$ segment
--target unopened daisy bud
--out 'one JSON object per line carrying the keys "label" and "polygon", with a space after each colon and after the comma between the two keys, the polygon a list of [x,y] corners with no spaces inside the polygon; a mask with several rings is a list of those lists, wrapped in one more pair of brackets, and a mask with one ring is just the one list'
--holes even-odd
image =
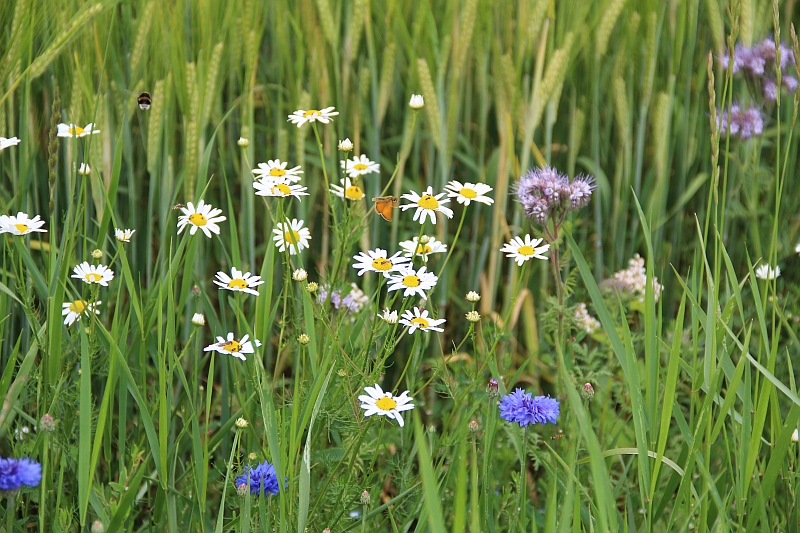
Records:
{"label": "unopened daisy bud", "polygon": [[81,163],[80,167],[78,169],[78,173],[84,176],[86,176],[90,174],[91,173],[91,169],[89,165],[85,163]]}
{"label": "unopened daisy bud", "polygon": [[249,146],[250,142],[249,139],[248,139],[244,137],[240,137],[237,141],[238,146],[242,147],[246,147]]}
{"label": "unopened daisy bud", "polygon": [[480,294],[475,291],[471,291],[467,293],[466,298],[467,301],[474,303],[479,301],[481,297]]}
{"label": "unopened daisy bud", "polygon": [[487,395],[491,398],[497,397],[499,393],[499,384],[497,378],[491,378],[487,386],[486,391]]}
{"label": "unopened daisy bud", "polygon": [[385,308],[382,314],[376,315],[388,324],[396,324],[398,320],[398,314],[397,310],[391,311],[387,308]]}
{"label": "unopened daisy bud", "polygon": [[594,395],[595,394],[592,384],[588,382],[586,383],[585,383],[581,391],[581,394],[583,398],[587,400],[591,399]]}
{"label": "unopened daisy bud", "polygon": [[310,341],[310,339],[309,335],[303,333],[299,335],[297,341],[298,339],[299,344],[303,345],[307,345]]}
{"label": "unopened daisy bud", "polygon": [[301,281],[305,281],[307,278],[307,273],[304,269],[300,268],[295,270],[292,275],[292,279],[299,282]]}
{"label": "unopened daisy bud", "polygon": [[248,485],[245,483],[241,483],[241,484],[237,486],[237,494],[241,497],[246,497],[249,491],[248,489]]}
{"label": "unopened daisy bud", "polygon": [[96,259],[100,259],[103,257],[103,253],[102,250],[98,249],[96,249],[91,252],[91,254],[92,258]]}
{"label": "unopened daisy bud", "polygon": [[257,454],[254,452],[250,452],[248,455],[248,459],[251,461],[255,461],[257,458]]}
{"label": "unopened daisy bud", "polygon": [[477,433],[479,429],[479,425],[477,421],[473,420],[469,422],[469,431],[472,433]]}
{"label": "unopened daisy bud", "polygon": [[431,239],[430,237],[426,235],[422,235],[419,239],[419,243],[425,245],[423,244],[427,244],[430,240]]}
{"label": "unopened daisy bud", "polygon": [[194,285],[192,288],[192,295],[197,299],[199,299],[201,295],[201,290],[198,285]]}
{"label": "unopened daisy bud", "polygon": [[201,313],[194,313],[194,314],[191,319],[192,324],[195,326],[199,327],[203,327],[205,324],[205,319],[203,314]]}
{"label": "unopened daisy bud", "polygon": [[331,533],[331,532],[330,528],[326,528],[328,527],[324,528],[322,533]]}
{"label": "unopened daisy bud", "polygon": [[319,286],[316,282],[311,282],[307,284],[306,289],[309,293],[314,293],[318,290]]}
{"label": "unopened daisy bud", "polygon": [[795,252],[799,254],[800,254],[800,243],[798,243],[795,248]]}
{"label": "unopened daisy bud", "polygon": [[91,528],[91,533],[104,533],[105,531],[105,527],[102,521],[98,520],[95,520],[92,525]]}
{"label": "unopened daisy bud", "polygon": [[797,442],[800,441],[800,433],[799,433],[797,428],[796,428],[793,433],[791,437],[791,441],[793,442]]}
{"label": "unopened daisy bud", "polygon": [[236,420],[235,425],[238,429],[243,429],[247,428],[249,424],[247,420],[241,417]]}
{"label": "unopened daisy bud", "polygon": [[55,430],[55,421],[51,415],[48,413],[41,418],[39,426],[40,431],[51,432]]}
{"label": "unopened daisy bud", "polygon": [[352,151],[354,147],[353,143],[351,142],[349,138],[347,138],[343,140],[340,140],[338,144],[338,148],[340,151],[347,152]]}
{"label": "unopened daisy bud", "polygon": [[365,491],[362,492],[360,500],[363,505],[369,505],[371,498],[369,492],[365,490]]}
{"label": "unopened daisy bud", "polygon": [[339,368],[341,369],[337,370],[337,375],[342,378],[347,376],[347,371],[343,368]]}
{"label": "unopened daisy bud", "polygon": [[420,109],[424,107],[424,99],[422,95],[416,94],[412,94],[409,104],[411,108],[416,110]]}
{"label": "unopened daisy bud", "polygon": [[473,310],[465,314],[467,320],[474,323],[480,321],[481,317],[481,316],[478,312]]}

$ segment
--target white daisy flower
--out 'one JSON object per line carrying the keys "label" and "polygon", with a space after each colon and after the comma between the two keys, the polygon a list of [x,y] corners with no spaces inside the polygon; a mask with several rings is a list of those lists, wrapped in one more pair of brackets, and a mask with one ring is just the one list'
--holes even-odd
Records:
{"label": "white daisy flower", "polygon": [[18,145],[21,141],[18,137],[7,138],[0,136],[0,151],[1,151],[9,147]]}
{"label": "white daisy flower", "polygon": [[494,189],[483,183],[463,183],[453,180],[448,183],[445,188],[448,192],[448,197],[455,198],[458,203],[465,205],[469,205],[471,201],[483,203],[487,205],[493,204],[494,200],[484,195]]}
{"label": "white daisy flower", "polygon": [[211,233],[220,234],[220,229],[217,223],[226,220],[226,216],[217,216],[223,213],[221,209],[215,208],[210,204],[205,204],[202,198],[195,209],[193,202],[188,202],[186,207],[179,208],[184,215],[178,217],[178,235],[188,226],[190,226],[190,235],[194,235],[199,227],[207,237],[211,239]]}
{"label": "white daisy flower", "polygon": [[115,237],[118,241],[123,242],[130,242],[133,235],[136,231],[135,229],[123,229],[115,228]]}
{"label": "white daisy flower", "polygon": [[0,216],[0,233],[10,233],[18,236],[25,235],[32,232],[48,232],[43,227],[45,223],[38,215],[31,219],[25,212],[18,212],[16,216],[12,215],[11,216],[5,215]]}
{"label": "white daisy flower", "polygon": [[397,274],[387,276],[389,280],[388,292],[399,290],[404,290],[404,297],[412,296],[417,293],[422,299],[427,299],[425,292],[434,288],[439,278],[434,274],[426,271],[425,265],[416,271],[410,266],[403,266]]}
{"label": "white daisy flower", "polygon": [[420,224],[424,224],[426,217],[430,216],[432,224],[436,224],[436,218],[435,214],[437,211],[442,213],[449,218],[453,218],[453,211],[442,204],[451,202],[448,198],[443,198],[447,193],[442,193],[434,195],[432,187],[428,187],[424,194],[421,196],[414,191],[402,195],[401,198],[411,201],[413,203],[401,205],[400,208],[404,211],[414,208],[416,209],[413,219],[415,221],[419,220]]}
{"label": "white daisy flower", "polygon": [[357,201],[363,199],[365,195],[364,191],[348,177],[346,177],[341,180],[342,185],[331,184],[330,188],[330,192],[338,197],[352,201]]}
{"label": "white daisy flower", "polygon": [[413,109],[417,110],[424,107],[424,99],[422,95],[416,94],[412,94],[409,102],[409,106]]}
{"label": "white daisy flower", "polygon": [[542,246],[538,246],[544,239],[532,239],[528,233],[523,240],[520,236],[515,237],[508,243],[504,244],[500,251],[505,252],[507,257],[513,258],[520,267],[524,262],[532,258],[544,260],[548,260],[548,256],[542,255],[549,250],[550,245],[546,244]]}
{"label": "white daisy flower", "polygon": [[256,195],[272,197],[282,197],[293,196],[299,199],[302,195],[310,195],[307,192],[307,187],[294,184],[284,179],[278,179],[264,178],[253,182],[253,186]]}
{"label": "white daisy flower", "polygon": [[310,109],[312,110],[297,110],[290,115],[288,115],[288,120],[297,125],[298,128],[307,123],[320,122],[327,125],[332,119],[332,117],[339,114],[334,107],[328,107],[320,110]]}
{"label": "white daisy flower", "polygon": [[84,300],[77,300],[72,302],[66,302],[62,304],[62,316],[65,316],[64,325],[69,326],[80,320],[82,314],[88,315],[92,312],[99,315],[100,311],[95,308],[103,302],[99,301],[90,303]]}
{"label": "white daisy flower", "polygon": [[359,396],[358,399],[362,402],[361,408],[365,410],[364,416],[367,417],[377,414],[381,416],[386,416],[397,421],[400,427],[404,427],[404,421],[400,413],[404,411],[412,410],[415,406],[410,402],[414,399],[408,396],[409,391],[407,390],[397,397],[388,392],[384,392],[378,384],[373,387],[365,386],[364,391],[368,394]]}
{"label": "white daisy flower", "polygon": [[390,272],[399,270],[409,262],[409,259],[400,256],[400,252],[396,253],[390,257],[387,256],[387,251],[379,248],[365,252],[361,252],[353,258],[357,262],[351,266],[356,269],[360,269],[357,274],[361,276],[368,271],[377,272],[386,275]]}
{"label": "white daisy flower", "polygon": [[96,283],[101,285],[107,287],[109,282],[114,279],[114,274],[109,268],[104,265],[91,265],[85,261],[73,269],[74,274],[70,277],[73,278],[80,279],[88,284]]}
{"label": "white daisy flower", "polygon": [[780,276],[781,272],[780,268],[781,267],[777,266],[773,269],[770,265],[766,264],[762,264],[756,269],[755,274],[757,278],[765,280],[771,280],[776,278]]}
{"label": "white daisy flower", "polygon": [[378,163],[372,161],[363,154],[359,156],[355,156],[353,159],[345,160],[340,162],[341,168],[351,177],[357,177],[372,173],[379,173],[380,167]]}
{"label": "white daisy flower", "polygon": [[265,283],[259,276],[251,275],[250,271],[245,273],[232,266],[230,276],[221,271],[217,272],[214,283],[223,289],[238,292],[243,292],[258,296],[259,292],[252,288]]}
{"label": "white daisy flower", "polygon": [[403,249],[405,256],[410,258],[416,256],[421,257],[423,262],[427,262],[429,255],[433,253],[443,253],[447,252],[447,245],[442,243],[441,241],[437,241],[434,237],[430,237],[423,235],[421,239],[415,236],[412,240],[399,242],[399,246]]}
{"label": "white daisy flower", "polygon": [[381,313],[376,316],[388,324],[396,324],[398,320],[398,314],[397,310],[391,311],[387,308],[385,308],[382,313]]}
{"label": "white daisy flower", "polygon": [[435,319],[429,316],[427,310],[415,307],[412,314],[412,310],[406,310],[400,318],[400,323],[409,327],[408,333],[413,334],[415,330],[444,332],[443,328],[438,327],[447,321],[444,319]]}
{"label": "white daisy flower", "polygon": [[231,355],[246,362],[245,354],[251,354],[255,353],[254,347],[262,346],[259,340],[249,341],[249,335],[245,335],[239,340],[235,340],[233,332],[228,332],[227,339],[220,336],[216,336],[217,342],[207,346],[204,349],[205,352],[215,351],[222,354]]}
{"label": "white daisy flower", "polygon": [[296,183],[300,181],[300,176],[303,172],[299,165],[289,169],[286,168],[288,164],[287,162],[282,162],[278,159],[270,160],[266,163],[258,163],[259,168],[251,170],[253,173],[267,179],[276,179],[278,180],[282,178],[291,183]]}
{"label": "white daisy flower", "polygon": [[57,127],[58,128],[57,137],[82,137],[93,134],[100,133],[100,130],[94,130],[94,123],[88,123],[85,127],[81,127],[74,124],[59,123]]}
{"label": "white daisy flower", "polygon": [[311,238],[310,229],[302,227],[304,223],[302,220],[292,219],[291,221],[287,218],[285,223],[277,223],[277,228],[273,229],[275,245],[278,247],[279,252],[284,252],[287,246],[291,255],[294,255],[305,248],[309,248],[309,241]]}

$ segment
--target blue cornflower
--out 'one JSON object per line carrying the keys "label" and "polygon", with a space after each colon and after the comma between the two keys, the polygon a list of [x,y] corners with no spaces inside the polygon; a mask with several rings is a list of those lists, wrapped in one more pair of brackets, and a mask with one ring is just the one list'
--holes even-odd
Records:
{"label": "blue cornflower", "polygon": [[7,491],[19,490],[23,485],[34,486],[39,485],[42,475],[42,466],[37,462],[27,458],[22,459],[4,458],[0,457],[0,490]]}
{"label": "blue cornflower", "polygon": [[523,427],[529,424],[538,424],[550,423],[555,424],[560,413],[559,406],[559,402],[549,396],[539,396],[533,397],[532,394],[524,392],[522,389],[518,388],[512,393],[502,397],[499,404],[500,412],[500,416],[507,421],[519,423]]}
{"label": "blue cornflower", "polygon": [[280,488],[274,466],[266,460],[255,467],[248,467],[240,476],[235,479],[235,483],[236,487],[247,486],[249,477],[250,492],[255,495],[262,494],[269,495],[278,493]]}

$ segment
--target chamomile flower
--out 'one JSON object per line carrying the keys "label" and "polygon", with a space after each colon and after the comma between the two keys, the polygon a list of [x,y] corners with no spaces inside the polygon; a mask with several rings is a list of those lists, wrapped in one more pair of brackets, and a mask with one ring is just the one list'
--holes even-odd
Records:
{"label": "chamomile flower", "polygon": [[483,183],[462,183],[454,180],[449,182],[445,187],[448,192],[448,197],[455,198],[458,203],[469,206],[472,201],[482,203],[489,205],[493,204],[494,200],[484,195],[494,189]]}
{"label": "chamomile flower", "polygon": [[415,221],[419,220],[420,224],[424,224],[426,217],[430,216],[432,224],[436,224],[436,212],[440,212],[449,218],[453,218],[453,211],[442,204],[451,202],[448,198],[443,198],[447,193],[442,193],[434,195],[432,187],[428,187],[426,191],[421,196],[414,191],[402,195],[401,198],[408,200],[413,203],[401,205],[400,208],[404,211],[414,208],[416,209],[413,219]]}
{"label": "chamomile flower", "polygon": [[94,130],[94,123],[88,123],[85,127],[81,127],[74,124],[59,123],[57,127],[58,128],[57,135],[59,137],[82,137],[93,134],[100,133],[100,130]]}
{"label": "chamomile flower", "polygon": [[429,316],[428,310],[414,307],[413,314],[411,310],[406,310],[400,318],[400,323],[409,327],[408,333],[412,334],[418,329],[425,332],[429,331],[444,332],[443,328],[438,327],[446,322],[446,319],[435,319]]}
{"label": "chamomile flower", "polygon": [[297,125],[298,128],[307,123],[318,122],[325,124],[327,124],[332,121],[332,117],[339,114],[334,107],[329,107],[319,110],[312,109],[308,110],[297,110],[288,116],[288,120]]}
{"label": "chamomile flower", "polygon": [[422,258],[423,262],[427,262],[429,255],[435,253],[443,253],[447,252],[447,245],[442,243],[441,241],[437,241],[434,237],[430,237],[423,235],[421,239],[415,236],[412,240],[400,242],[399,245],[403,250],[406,257],[410,258],[416,256]]}
{"label": "chamomile flower", "polygon": [[387,308],[385,308],[382,313],[381,313],[376,316],[388,324],[396,324],[398,320],[398,314],[397,310],[391,311]]}
{"label": "chamomile flower", "polygon": [[366,386],[364,390],[367,394],[357,397],[361,403],[361,408],[365,410],[364,416],[368,417],[376,414],[380,416],[386,416],[397,421],[400,427],[404,427],[404,421],[400,412],[411,410],[416,406],[410,402],[414,399],[408,396],[409,391],[407,390],[400,395],[396,396],[389,392],[384,392],[378,384],[373,387]]}
{"label": "chamomile flower", "polygon": [[0,233],[10,233],[19,236],[28,234],[32,232],[45,232],[48,230],[42,229],[45,223],[38,215],[31,219],[26,213],[18,212],[16,216],[12,215],[4,215],[0,216]]}
{"label": "chamomile flower", "polygon": [[303,227],[304,222],[293,218],[290,222],[288,217],[284,223],[277,223],[277,228],[273,229],[275,245],[278,247],[279,252],[284,252],[287,247],[289,249],[290,255],[294,255],[306,248],[308,248],[311,237],[310,230]]}
{"label": "chamomile flower", "polygon": [[341,168],[351,177],[357,177],[372,173],[379,173],[380,169],[379,164],[372,161],[364,155],[362,154],[351,159],[340,162]]}
{"label": "chamomile flower", "polygon": [[243,292],[258,296],[259,292],[253,288],[264,283],[259,276],[255,276],[248,272],[244,273],[236,268],[232,267],[230,276],[224,272],[220,271],[216,274],[215,284],[224,289],[236,292]]}
{"label": "chamomile flower", "polygon": [[74,268],[72,278],[79,279],[88,284],[93,284],[95,283],[107,287],[109,282],[114,279],[114,274],[109,268],[104,265],[91,265],[85,261]]}
{"label": "chamomile flower", "polygon": [[418,110],[424,107],[424,99],[422,95],[418,94],[412,94],[409,103],[409,107],[415,110]]}
{"label": "chamomile flower", "polygon": [[354,257],[355,262],[352,267],[359,270],[357,275],[362,276],[365,272],[369,271],[381,273],[388,276],[388,273],[399,270],[410,261],[407,258],[401,257],[399,252],[388,258],[388,251],[378,248],[374,250],[370,250],[366,252],[361,252]]}
{"label": "chamomile flower", "polygon": [[756,269],[755,274],[757,278],[765,280],[771,280],[776,278],[781,275],[781,271],[779,266],[777,266],[773,269],[769,264],[762,264]]}
{"label": "chamomile flower", "polygon": [[364,198],[365,194],[361,187],[352,182],[349,177],[346,177],[341,180],[342,185],[331,184],[330,189],[331,193],[341,198],[352,201],[357,201]]}
{"label": "chamomile flower", "polygon": [[262,346],[258,340],[250,341],[248,335],[244,335],[240,340],[235,340],[233,332],[228,332],[227,339],[220,336],[216,336],[217,342],[207,346],[204,349],[205,352],[215,351],[222,354],[231,355],[246,362],[245,354],[251,354],[255,353],[254,347]]}
{"label": "chamomile flower", "polygon": [[218,223],[226,220],[226,216],[218,216],[222,213],[221,209],[215,208],[210,204],[205,204],[204,200],[200,199],[196,208],[192,202],[188,202],[186,207],[179,208],[184,215],[178,217],[178,235],[188,226],[190,226],[190,235],[194,235],[197,231],[199,227],[205,235],[210,239],[213,233],[219,235],[220,231]]}
{"label": "chamomile flower", "polygon": [[397,290],[404,290],[403,297],[407,297],[417,294],[423,299],[427,299],[425,292],[434,288],[439,278],[434,274],[426,271],[425,265],[418,270],[414,270],[412,266],[404,266],[395,274],[387,276],[389,279],[389,285],[387,290],[390,292]]}
{"label": "chamomile flower", "polygon": [[15,146],[22,141],[17,137],[7,138],[0,136],[0,151],[12,146]]}
{"label": "chamomile flower", "polygon": [[282,197],[293,196],[299,199],[302,195],[310,195],[307,192],[307,187],[294,184],[284,178],[275,179],[271,178],[264,178],[253,182],[253,186],[256,195],[272,197]]}
{"label": "chamomile flower", "polygon": [[99,315],[100,311],[96,307],[103,302],[99,301],[90,303],[84,300],[76,300],[72,302],[66,302],[62,304],[62,316],[66,317],[63,323],[67,326],[70,326],[76,322],[79,321],[82,315],[88,315],[92,312]]}
{"label": "chamomile flower", "polygon": [[279,179],[282,178],[289,182],[295,183],[300,180],[300,176],[303,172],[300,166],[296,166],[287,170],[288,163],[276,159],[274,160],[270,160],[266,163],[258,163],[259,168],[251,170],[253,173],[263,178]]}
{"label": "chamomile flower", "polygon": [[124,229],[115,228],[115,237],[118,241],[128,243],[131,239],[136,230],[134,229]]}
{"label": "chamomile flower", "polygon": [[546,244],[542,246],[539,246],[543,239],[532,239],[528,233],[523,240],[520,236],[515,237],[508,243],[504,244],[500,251],[506,253],[506,256],[515,260],[520,267],[528,259],[535,258],[543,260],[548,260],[548,256],[542,255],[549,250],[550,245]]}

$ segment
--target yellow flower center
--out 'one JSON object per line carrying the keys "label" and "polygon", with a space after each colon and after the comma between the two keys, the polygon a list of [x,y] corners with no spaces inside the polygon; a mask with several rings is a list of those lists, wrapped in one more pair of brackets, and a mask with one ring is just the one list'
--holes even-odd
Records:
{"label": "yellow flower center", "polygon": [[439,207],[439,203],[434,196],[430,195],[423,195],[418,202],[418,206],[423,207],[421,208],[433,210]]}
{"label": "yellow flower center", "polygon": [[284,195],[287,195],[291,193],[291,190],[289,186],[285,184],[277,184],[273,187],[272,191],[275,195],[276,191]]}
{"label": "yellow flower center", "polygon": [[85,274],[85,279],[90,283],[94,283],[98,282],[102,279],[102,275],[101,275],[97,273],[92,272]]}
{"label": "yellow flower center", "polygon": [[460,195],[464,197],[469,199],[473,199],[477,197],[477,194],[475,190],[465,187],[458,191]]}
{"label": "yellow flower center", "polygon": [[391,261],[385,258],[377,258],[372,261],[372,267],[379,271],[387,271],[391,269],[393,265]]}
{"label": "yellow flower center", "polygon": [[286,175],[286,171],[284,169],[280,168],[271,168],[269,172],[269,175],[275,177],[281,177],[285,175]]}
{"label": "yellow flower center", "polygon": [[535,250],[532,246],[524,245],[525,246],[521,246],[518,250],[519,255],[529,256],[533,256],[535,254]]}
{"label": "yellow flower center", "polygon": [[416,317],[411,320],[411,324],[415,324],[420,328],[424,329],[429,326],[429,322],[427,319],[420,317]]}
{"label": "yellow flower center", "polygon": [[363,192],[358,186],[352,185],[346,189],[344,194],[347,199],[352,200],[359,200],[365,196]]}
{"label": "yellow flower center", "polygon": [[397,407],[397,403],[392,397],[385,396],[375,401],[377,407],[382,410],[387,411],[391,410]]}
{"label": "yellow flower center", "polygon": [[233,279],[228,283],[228,287],[232,289],[244,289],[248,287],[247,283],[244,279],[238,278],[235,279]]}
{"label": "yellow flower center", "polygon": [[403,279],[403,284],[408,287],[416,287],[420,285],[420,279],[418,276],[414,275],[408,275],[410,276],[405,276]]}
{"label": "yellow flower center", "polygon": [[306,118],[316,115],[319,116],[320,114],[321,113],[317,110],[313,110],[313,109],[305,112],[303,116]]}
{"label": "yellow flower center", "polygon": [[242,346],[239,342],[235,340],[230,340],[221,345],[223,349],[229,352],[237,353],[241,350]]}
{"label": "yellow flower center", "polygon": [[353,166],[352,168],[359,171],[363,171],[367,169],[368,167],[366,164],[362,163],[358,163],[354,165]]}
{"label": "yellow flower center", "polygon": [[77,126],[72,127],[74,128],[68,128],[68,133],[71,135],[80,135],[84,133],[85,129],[81,127]]}
{"label": "yellow flower center", "polygon": [[417,246],[416,253],[419,255],[430,253],[432,252],[432,248],[427,245],[422,246],[421,244]]}
{"label": "yellow flower center", "polygon": [[69,310],[75,314],[79,314],[83,313],[87,306],[87,302],[80,300],[76,300],[69,305]]}
{"label": "yellow flower center", "polygon": [[284,233],[284,241],[290,244],[295,244],[299,243],[300,239],[299,233],[293,230],[289,230]]}
{"label": "yellow flower center", "polygon": [[206,217],[200,213],[193,213],[188,218],[189,222],[196,226],[205,226],[208,222]]}
{"label": "yellow flower center", "polygon": [[18,223],[13,226],[21,233],[24,233],[30,230],[29,226],[25,224]]}

